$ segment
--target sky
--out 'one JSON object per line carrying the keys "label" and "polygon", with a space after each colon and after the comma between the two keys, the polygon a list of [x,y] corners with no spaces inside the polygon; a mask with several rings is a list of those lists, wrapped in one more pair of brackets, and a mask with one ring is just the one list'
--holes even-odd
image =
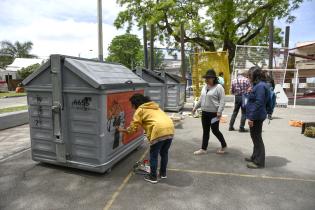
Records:
{"label": "sky", "polygon": [[[19,41],[32,41],[34,44],[32,53],[42,57],[46,57],[54,53],[76,56],[80,56],[90,58],[97,57],[97,9],[96,0],[4,0],[0,0],[0,40]],[[315,40],[315,0],[311,1],[305,1],[300,8],[292,13],[298,18],[291,26],[290,43],[290,47],[294,47],[295,43],[299,41],[310,41]],[[107,49],[112,39],[117,35],[126,33],[124,29],[118,30],[112,25],[121,8],[116,4],[116,0],[103,0],[103,35],[104,51],[105,57],[108,53]],[[275,25],[284,29],[287,24],[282,20],[276,20]],[[141,38],[142,32],[134,28],[132,33],[136,34]]]}

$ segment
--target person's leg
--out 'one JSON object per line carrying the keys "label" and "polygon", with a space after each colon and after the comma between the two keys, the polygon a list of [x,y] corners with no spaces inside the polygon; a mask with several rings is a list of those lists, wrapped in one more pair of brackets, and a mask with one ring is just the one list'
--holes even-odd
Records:
{"label": "person's leg", "polygon": [[172,142],[172,139],[168,139],[163,141],[163,144],[160,151],[161,160],[160,171],[160,176],[162,177],[166,177],[166,172],[168,161],[168,152]]}
{"label": "person's leg", "polygon": [[256,136],[255,137],[256,133],[255,135],[256,131],[256,127],[254,126],[252,127],[250,127],[250,133],[251,139],[253,143],[253,150],[252,154],[250,158],[252,161],[255,159],[257,152],[257,145],[255,140]]}
{"label": "person's leg", "polygon": [[220,142],[221,144],[221,148],[223,148],[227,147],[227,145],[224,138],[223,134],[220,132],[219,127],[219,121],[216,122],[212,124],[211,123],[211,128],[212,132],[217,138]]}
{"label": "person's leg", "polygon": [[202,148],[203,150],[207,150],[209,140],[210,130],[211,121],[210,114],[209,112],[202,112],[202,119],[203,135]]}
{"label": "person's leg", "polygon": [[257,131],[256,135],[257,153],[257,154],[254,160],[253,159],[254,163],[255,163],[261,167],[264,167],[265,165],[265,149],[262,137],[262,131],[263,121],[254,121],[254,126],[256,123],[256,131]]}
{"label": "person's leg", "polygon": [[232,130],[234,125],[235,121],[236,118],[238,113],[241,106],[241,97],[239,96],[235,96],[235,100],[233,114],[232,114],[229,126],[229,130]]}
{"label": "person's leg", "polygon": [[251,157],[253,163],[257,165],[259,167],[264,167],[265,163],[265,151],[264,144],[262,138],[262,129],[263,121],[254,121],[254,123],[253,127],[250,128],[250,132],[252,140],[253,140],[254,148],[253,153]]}
{"label": "person's leg", "polygon": [[158,159],[158,155],[161,148],[163,142],[158,142],[155,144],[150,146],[150,175],[155,178],[157,177],[157,173]]}
{"label": "person's leg", "polygon": [[240,126],[240,130],[241,130],[245,131],[245,127],[246,117],[246,109],[241,107],[241,117]]}

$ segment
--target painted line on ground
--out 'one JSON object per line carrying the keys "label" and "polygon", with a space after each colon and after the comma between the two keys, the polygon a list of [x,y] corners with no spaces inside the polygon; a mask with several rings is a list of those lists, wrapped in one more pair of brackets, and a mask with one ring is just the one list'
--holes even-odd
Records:
{"label": "painted line on ground", "polygon": [[313,179],[306,179],[289,177],[285,177],[269,176],[262,175],[262,176],[250,174],[246,174],[230,173],[224,172],[206,171],[190,170],[182,169],[178,169],[172,168],[170,169],[166,169],[169,171],[182,172],[200,174],[216,175],[231,176],[242,177],[253,178],[268,179],[275,180],[294,181],[310,182],[314,182],[315,184],[315,180]]}
{"label": "painted line on ground", "polygon": [[0,163],[15,157],[27,151],[31,150],[31,147],[27,147],[29,148],[25,148],[21,150],[16,152],[16,153],[10,155],[4,158],[0,159]]}
{"label": "painted line on ground", "polygon": [[[125,187],[128,183],[130,179],[134,174],[133,171],[130,171],[128,175],[126,176],[121,184],[113,194],[110,200],[108,201],[103,209],[104,210],[109,210],[112,206],[115,201],[121,192]],[[146,150],[142,156],[140,157],[139,161],[142,161],[148,153],[149,149],[146,149]]]}

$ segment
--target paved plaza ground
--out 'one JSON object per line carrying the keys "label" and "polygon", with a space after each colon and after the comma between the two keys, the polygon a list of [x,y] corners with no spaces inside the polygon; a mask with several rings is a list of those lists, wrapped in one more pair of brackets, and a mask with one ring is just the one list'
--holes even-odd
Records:
{"label": "paved plaza ground", "polygon": [[[269,125],[267,120],[264,125],[263,137],[266,149],[266,168],[257,170],[247,169],[244,159],[252,153],[252,144],[249,133],[229,132],[227,122],[220,125],[228,145],[228,154],[218,155],[214,153],[219,146],[219,141],[211,134],[210,139],[208,154],[201,156],[194,156],[193,152],[200,148],[202,131],[200,119],[196,118],[186,117],[181,125],[176,127],[176,135],[169,154],[169,164],[168,179],[162,181],[155,185],[145,182],[142,176],[131,173],[133,163],[146,156],[148,147],[146,143],[138,150],[133,152],[117,164],[109,174],[99,174],[34,162],[31,158],[29,147],[29,130],[27,125],[0,131],[0,210],[8,210],[77,209],[165,209],[179,210],[206,209],[260,209],[311,210],[315,209],[315,139],[305,137],[301,134],[301,128],[290,127],[287,122],[291,119],[310,121],[315,121],[315,107],[298,107],[294,108],[277,108],[275,112],[275,118]],[[233,107],[227,106],[224,113],[230,117]],[[238,127],[239,119],[234,127]]]}

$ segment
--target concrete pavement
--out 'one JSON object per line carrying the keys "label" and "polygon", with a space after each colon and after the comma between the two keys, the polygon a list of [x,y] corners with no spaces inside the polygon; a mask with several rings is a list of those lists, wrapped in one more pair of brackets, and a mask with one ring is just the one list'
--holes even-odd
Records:
{"label": "concrete pavement", "polygon": [[[315,209],[315,148],[315,140],[301,135],[301,129],[288,126],[289,119],[306,120],[314,120],[315,109],[308,107],[307,109],[299,107],[295,109],[287,108],[277,108],[274,115],[275,119],[269,124],[265,121],[263,136],[266,149],[266,169],[252,170],[246,168],[246,164],[243,159],[252,153],[252,144],[248,133],[229,132],[227,123],[220,125],[229,147],[227,155],[214,154],[220,144],[211,133],[208,154],[201,156],[193,156],[193,151],[200,148],[202,135],[200,119],[187,117],[176,129],[176,135],[169,154],[169,165],[168,178],[155,185],[144,182],[142,176],[130,173],[132,166],[147,150],[148,145],[144,144],[140,150],[134,152],[117,164],[110,174],[98,174],[45,164],[39,164],[31,160],[30,151],[26,151],[0,162],[0,210],[15,209],[118,209],[218,209],[295,209],[311,210]],[[20,127],[10,133],[23,133],[18,130],[26,131],[28,127]],[[224,114],[231,115],[232,107],[227,107]],[[234,127],[238,128],[239,119]]]}
{"label": "concrete pavement", "polygon": [[30,142],[29,125],[22,125],[24,126],[14,127],[16,128],[7,129],[0,131],[0,161],[9,157],[10,156],[27,149],[30,147]]}
{"label": "concrete pavement", "polygon": [[0,109],[5,108],[19,106],[27,105],[27,97],[25,96],[21,97],[17,97],[3,98],[0,99]]}

